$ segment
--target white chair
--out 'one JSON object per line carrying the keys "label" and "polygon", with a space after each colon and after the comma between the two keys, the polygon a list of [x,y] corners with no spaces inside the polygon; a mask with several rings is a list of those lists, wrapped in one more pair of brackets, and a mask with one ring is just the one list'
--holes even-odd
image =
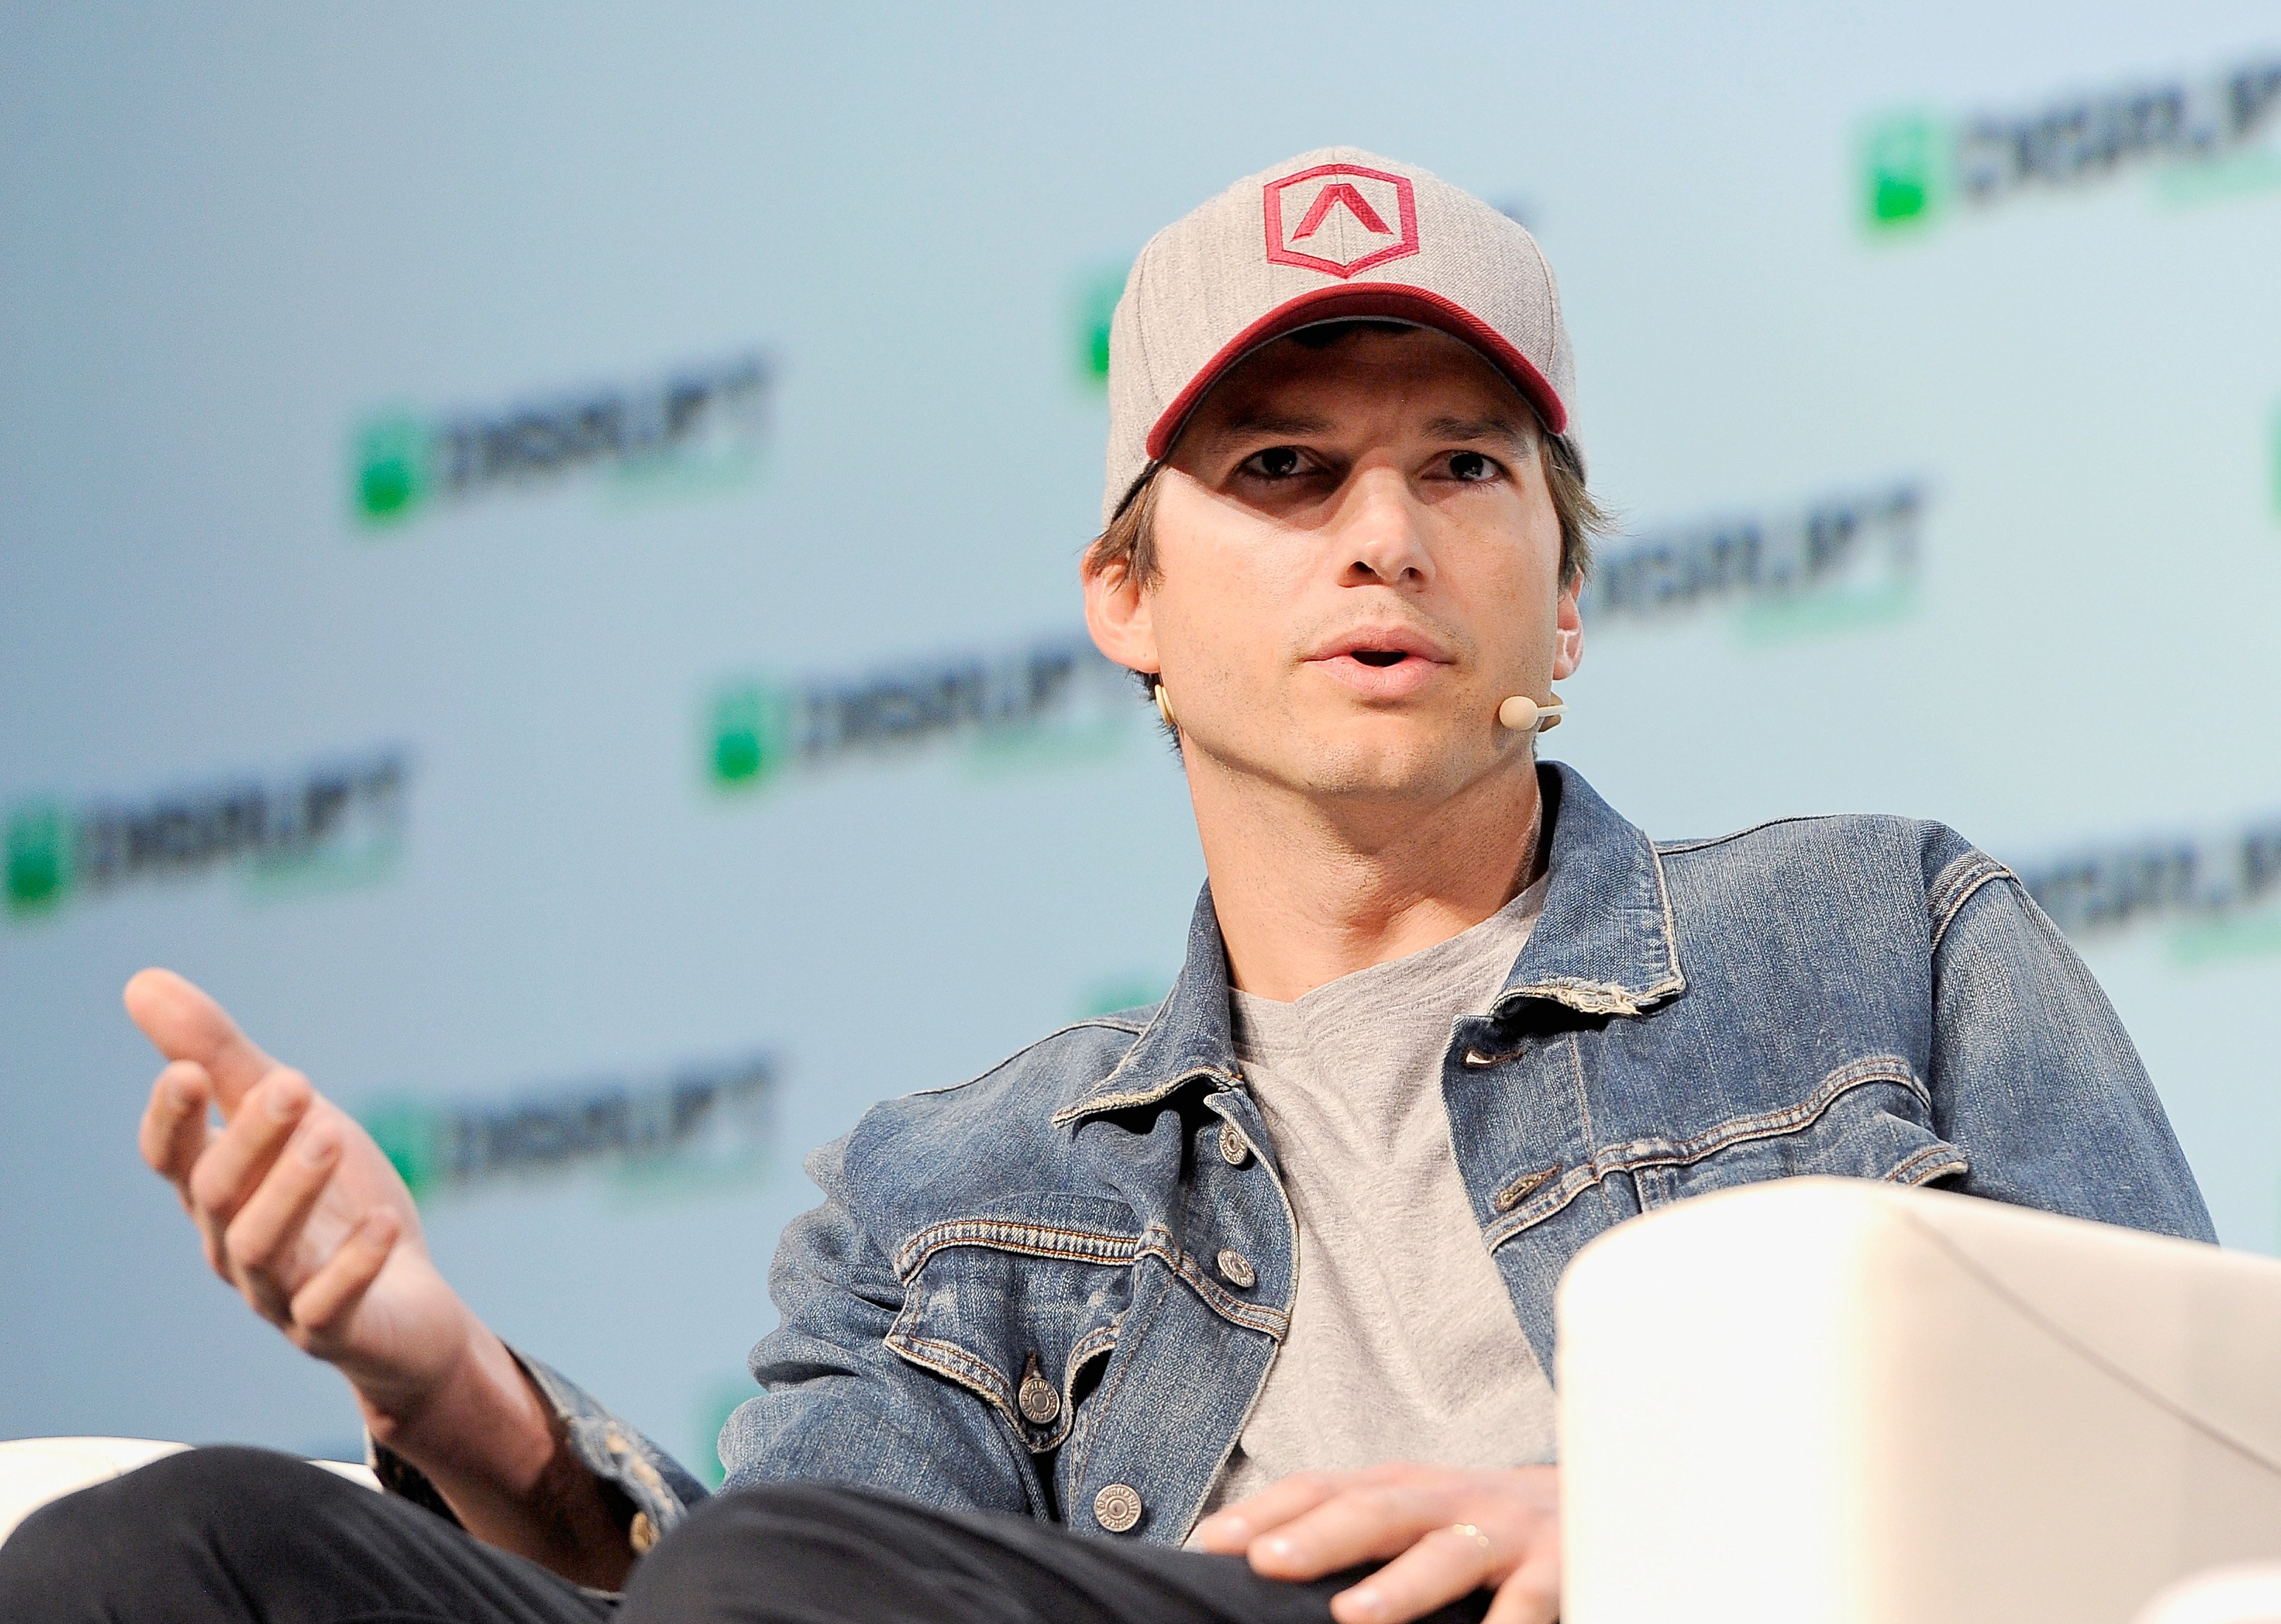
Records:
{"label": "white chair", "polygon": [[2281,1559],[2281,1263],[1944,1193],[1816,1178],[1765,1184],[1674,1204],[1615,1229],[1579,1255],[1559,1296],[1566,1624],[2125,1624],[2158,1599],[2180,1620],[2202,1620],[2163,1588],[2213,1565]]}
{"label": "white chair", "polygon": [[2134,1624],[2281,1624],[2281,1565],[2253,1565],[2222,1567],[2186,1579],[2158,1594],[2138,1615]]}
{"label": "white chair", "polygon": [[[0,1540],[4,1540],[23,1519],[46,1502],[120,1474],[187,1447],[180,1443],[106,1437],[59,1437],[0,1442]],[[378,1484],[367,1466],[321,1460],[312,1463],[376,1490]]]}

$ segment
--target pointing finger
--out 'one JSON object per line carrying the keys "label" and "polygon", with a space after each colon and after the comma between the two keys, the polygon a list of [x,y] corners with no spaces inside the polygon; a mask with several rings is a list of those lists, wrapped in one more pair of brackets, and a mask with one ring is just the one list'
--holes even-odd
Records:
{"label": "pointing finger", "polygon": [[218,1001],[182,977],[164,969],[145,969],[128,980],[123,995],[128,1015],[168,1060],[190,1060],[203,1064],[215,1087],[215,1099],[226,1117],[234,1115],[238,1102],[276,1064],[241,1032]]}
{"label": "pointing finger", "polygon": [[138,1147],[145,1162],[174,1185],[187,1208],[189,1203],[187,1180],[208,1139],[206,1115],[211,1099],[211,1082],[204,1069],[194,1062],[178,1061],[164,1068],[157,1079],[138,1131]]}

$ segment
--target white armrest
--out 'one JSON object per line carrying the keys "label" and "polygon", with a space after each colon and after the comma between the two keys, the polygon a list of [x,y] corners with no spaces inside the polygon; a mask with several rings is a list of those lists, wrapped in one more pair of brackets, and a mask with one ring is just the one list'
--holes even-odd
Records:
{"label": "white armrest", "polygon": [[2281,1618],[2281,1566],[2250,1565],[2219,1568],[2178,1582],[2158,1594],[2138,1616],[2134,1624],[2271,1624]]}
{"label": "white armrest", "polygon": [[2123,1623],[2170,1581],[2217,1563],[2281,1557],[2281,1263],[1948,1194],[1833,1179],[1774,1182],[1676,1204],[1621,1226],[1581,1253],[1563,1282],[1558,1305],[1567,1624],[1742,1624]]}
{"label": "white armrest", "polygon": [[[107,1437],[65,1437],[0,1442],[0,1540],[4,1540],[18,1523],[43,1504],[187,1448],[181,1443]],[[371,1489],[379,1487],[366,1466],[318,1460],[313,1463]]]}

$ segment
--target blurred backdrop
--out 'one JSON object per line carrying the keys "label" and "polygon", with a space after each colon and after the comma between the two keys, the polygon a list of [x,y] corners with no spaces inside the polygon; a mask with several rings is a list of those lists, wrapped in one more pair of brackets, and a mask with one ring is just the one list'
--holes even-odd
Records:
{"label": "blurred backdrop", "polygon": [[1348,6],[5,8],[0,31],[0,1435],[91,1431],[356,1452],[346,1395],[211,1279],[171,1195],[135,1161],[133,1131],[156,1065],[117,1001],[138,965],[176,966],[370,1125],[416,1187],[442,1265],[480,1311],[703,1467],[758,1334],[776,1233],[813,1198],[799,1158],[886,1094],[956,1082],[1065,1020],[1156,997],[1174,973],[1201,867],[1179,772],[1142,704],[1082,639],[1075,561],[1097,522],[1108,308],[1145,236],[1238,176],[1315,144],[1355,142],[1433,168],[1523,220],[1564,279],[1595,483],[1625,518],[1586,607],[1590,653],[1549,745],[1652,833],[1677,839],[1800,811],[1888,810],[1951,822],[2022,872],[2103,979],[2144,1050],[2229,1243],[2281,1248],[2281,27],[2269,4],[2040,4],[1887,6]]}

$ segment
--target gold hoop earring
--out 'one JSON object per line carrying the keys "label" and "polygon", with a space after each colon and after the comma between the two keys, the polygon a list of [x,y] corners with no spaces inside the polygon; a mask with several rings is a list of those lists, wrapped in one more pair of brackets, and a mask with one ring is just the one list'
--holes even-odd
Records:
{"label": "gold hoop earring", "polygon": [[1179,726],[1173,707],[1161,677],[1153,688],[1153,695],[1156,708],[1164,724],[1177,731]]}

